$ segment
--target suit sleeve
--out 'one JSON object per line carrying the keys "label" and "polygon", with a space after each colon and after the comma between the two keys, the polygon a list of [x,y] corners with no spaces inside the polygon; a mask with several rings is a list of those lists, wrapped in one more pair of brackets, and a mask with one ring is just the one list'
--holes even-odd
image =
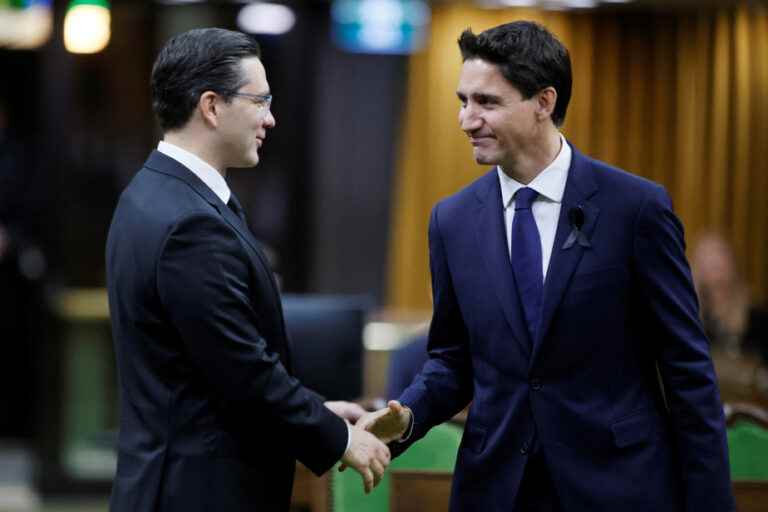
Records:
{"label": "suit sleeve", "polygon": [[160,299],[172,325],[177,329],[189,356],[220,400],[228,406],[264,412],[264,421],[276,424],[287,433],[286,450],[294,450],[295,457],[317,474],[323,473],[343,456],[348,434],[346,423],[325,407],[321,399],[288,374],[276,353],[269,350],[266,342],[257,329],[257,311],[251,303],[251,269],[247,254],[232,229],[221,219],[206,213],[190,215],[177,223],[168,235],[158,258],[157,287]]}
{"label": "suit sleeve", "polygon": [[659,332],[657,339],[658,364],[671,417],[681,470],[687,511],[703,510],[734,511],[730,478],[724,416],[715,374],[709,352],[709,343],[699,322],[698,305],[685,253],[683,227],[673,212],[670,199],[662,187],[657,187],[648,197],[638,217],[635,241],[635,258],[641,286]]}
{"label": "suit sleeve", "polygon": [[467,406],[473,395],[473,382],[467,330],[456,298],[439,224],[438,205],[433,209],[430,221],[429,232],[430,268],[432,276],[433,312],[427,347],[429,357],[419,374],[401,396],[400,401],[412,409],[414,421],[412,434],[406,442],[394,445],[393,454],[401,452],[412,443],[424,436],[431,427],[448,420]]}

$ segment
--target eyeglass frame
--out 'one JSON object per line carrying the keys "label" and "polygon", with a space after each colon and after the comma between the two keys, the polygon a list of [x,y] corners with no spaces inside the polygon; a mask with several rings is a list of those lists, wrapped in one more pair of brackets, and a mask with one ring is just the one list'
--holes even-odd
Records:
{"label": "eyeglass frame", "polygon": [[270,110],[273,98],[273,94],[267,94],[263,95],[248,93],[239,92],[235,92],[230,94],[232,96],[243,97],[251,100],[258,106],[266,110]]}

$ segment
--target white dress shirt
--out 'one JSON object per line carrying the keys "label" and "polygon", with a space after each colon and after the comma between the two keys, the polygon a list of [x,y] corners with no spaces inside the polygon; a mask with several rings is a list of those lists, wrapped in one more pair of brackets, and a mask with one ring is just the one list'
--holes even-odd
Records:
{"label": "white dress shirt", "polygon": [[539,193],[532,205],[532,211],[536,225],[540,235],[542,256],[542,274],[545,280],[552,251],[562,204],[562,200],[572,156],[572,150],[561,133],[561,148],[557,156],[552,163],[539,173],[528,185],[524,185],[505,174],[498,165],[497,170],[500,182],[506,227],[507,245],[511,259],[511,245],[515,241],[511,239],[512,225],[515,213],[514,204],[514,194],[521,188],[526,186]]}
{"label": "white dress shirt", "polygon": [[[157,148],[158,151],[172,158],[182,164],[192,172],[221,199],[223,203],[227,204],[231,196],[231,192],[223,176],[212,166],[192,153],[165,141],[160,141]],[[351,430],[352,426],[346,421],[348,428],[348,437],[345,454],[350,445],[352,434]]]}
{"label": "white dress shirt", "polygon": [[182,164],[197,176],[202,181],[221,199],[223,203],[227,204],[231,196],[231,192],[223,176],[212,166],[194,154],[165,141],[160,141],[157,148],[158,151],[172,158]]}
{"label": "white dress shirt", "polygon": [[[553,162],[537,175],[527,186],[540,194],[532,203],[532,210],[541,241],[543,278],[546,278],[547,269],[551,256],[565,187],[572,156],[572,150],[561,133],[561,149]],[[514,216],[514,196],[517,190],[526,186],[508,176],[497,166],[505,218],[507,246],[511,260],[511,233]],[[413,414],[409,408],[410,418],[409,427],[406,434],[401,437],[400,442],[406,442],[412,434],[414,421]]]}

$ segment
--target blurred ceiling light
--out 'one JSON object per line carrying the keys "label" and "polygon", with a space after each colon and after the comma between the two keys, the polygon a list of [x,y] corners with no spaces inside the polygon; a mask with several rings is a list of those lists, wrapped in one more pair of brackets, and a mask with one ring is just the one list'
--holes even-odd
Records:
{"label": "blurred ceiling light", "polygon": [[380,0],[362,0],[360,8],[362,26],[359,35],[363,44],[374,50],[398,46],[402,44],[403,35],[400,29],[404,16],[403,6],[398,1]]}
{"label": "blurred ceiling light", "polygon": [[359,7],[361,14],[360,20],[364,24],[376,24],[389,26],[398,25],[403,22],[404,14],[404,9],[402,4],[398,1],[384,0],[362,0]]}
{"label": "blurred ceiling light", "polygon": [[335,0],[332,6],[332,32],[336,44],[345,50],[353,52],[379,54],[408,54],[422,47],[426,38],[431,17],[431,11],[425,0]]}
{"label": "blurred ceiling light", "polygon": [[207,0],[154,0],[158,3],[164,5],[178,5],[187,4],[202,3]]}
{"label": "blurred ceiling light", "polygon": [[240,11],[237,17],[237,23],[240,29],[246,32],[254,34],[267,34],[276,35],[285,33],[291,30],[295,23],[296,17],[292,9],[284,5],[269,3],[265,3],[257,2],[244,6]]}
{"label": "blurred ceiling light", "polygon": [[111,18],[109,4],[106,0],[72,0],[64,20],[64,41],[65,47],[70,53],[89,54],[96,53],[106,48],[111,36]]}
{"label": "blurred ceiling light", "polygon": [[562,5],[567,8],[593,8],[597,6],[597,0],[561,0]]}
{"label": "blurred ceiling light", "polygon": [[28,0],[24,2],[14,2],[0,1],[0,46],[15,49],[31,49],[39,47],[49,40],[52,33],[53,23],[53,17],[51,7],[51,0]]}
{"label": "blurred ceiling light", "polygon": [[501,0],[501,5],[509,7],[529,7],[536,6],[539,2],[536,0]]}

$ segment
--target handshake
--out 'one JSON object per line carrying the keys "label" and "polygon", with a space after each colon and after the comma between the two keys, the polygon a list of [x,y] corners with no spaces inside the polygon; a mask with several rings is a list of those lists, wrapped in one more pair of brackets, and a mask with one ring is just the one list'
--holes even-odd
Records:
{"label": "handshake", "polygon": [[405,433],[411,421],[411,411],[396,401],[390,401],[387,408],[368,413],[359,405],[347,402],[331,401],[324,405],[337,415],[351,423],[349,445],[341,460],[340,472],[350,467],[358,472],[362,476],[365,493],[369,493],[382,479],[385,469],[390,464],[391,456],[386,443],[401,439]]}

